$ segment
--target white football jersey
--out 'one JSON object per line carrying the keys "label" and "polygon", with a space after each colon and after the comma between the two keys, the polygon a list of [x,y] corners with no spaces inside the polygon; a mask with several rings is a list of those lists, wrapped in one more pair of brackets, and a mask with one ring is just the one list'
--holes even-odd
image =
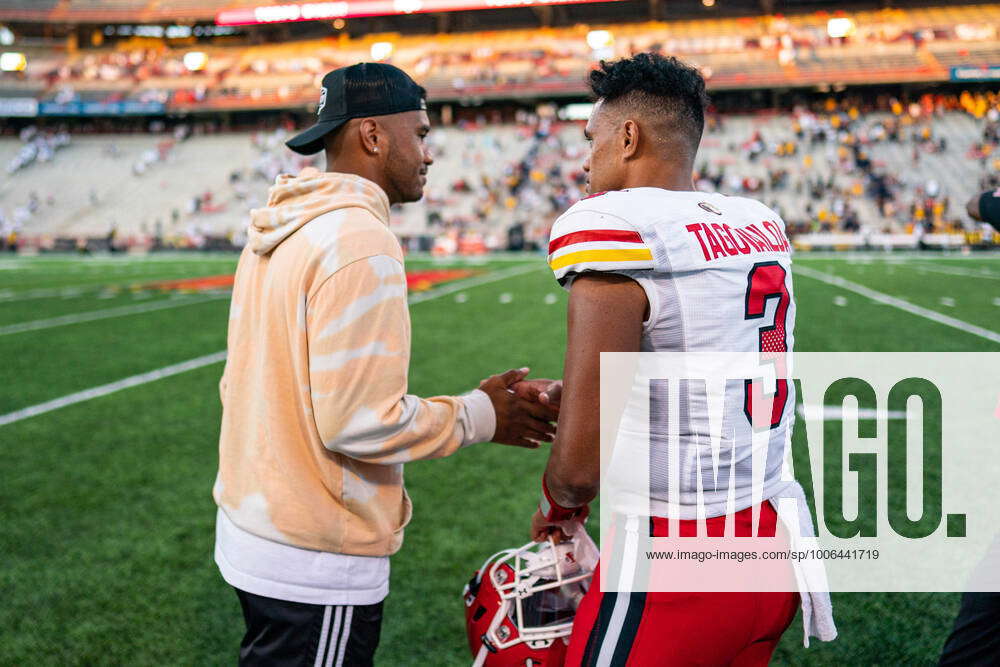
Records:
{"label": "white football jersey", "polygon": [[[774,359],[793,349],[795,313],[791,272],[790,248],[780,216],[756,200],[740,197],[646,187],[596,194],[575,204],[553,224],[548,261],[559,282],[568,289],[574,277],[589,271],[621,273],[635,280],[645,289],[649,304],[649,318],[644,324],[640,350],[680,352],[761,352],[764,359]],[[710,439],[704,387],[682,385],[679,465],[680,497],[682,518],[694,518],[697,482],[700,477],[708,516],[726,514],[725,501],[731,487],[735,487],[736,511],[751,505],[752,453],[749,395],[761,385],[757,383],[736,392],[727,391],[720,457],[715,466],[703,450]],[[763,481],[763,500],[781,492],[780,473],[794,415],[794,385],[780,380],[775,388]],[[669,484],[666,444],[667,384],[650,387],[650,487],[654,515],[664,515],[656,506],[657,498],[666,503]]]}

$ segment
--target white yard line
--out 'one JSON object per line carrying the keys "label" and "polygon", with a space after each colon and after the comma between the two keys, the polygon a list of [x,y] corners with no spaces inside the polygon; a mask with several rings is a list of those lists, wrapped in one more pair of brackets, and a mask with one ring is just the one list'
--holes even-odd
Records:
{"label": "white yard line", "polygon": [[995,332],[914,304],[904,300],[847,280],[831,274],[826,273],[797,264],[793,269],[793,275],[801,275],[815,279],[830,285],[854,292],[877,302],[892,306],[909,313],[964,332],[981,337],[996,343],[1000,344],[1000,333]]}
{"label": "white yard line", "polygon": [[[176,276],[159,277],[155,272],[147,275],[136,275],[131,278],[114,278],[109,282],[98,283],[94,282],[56,285],[50,287],[25,289],[17,288],[0,288],[0,302],[71,296],[80,296],[104,290],[127,290],[147,284],[159,282],[167,282],[177,280]],[[208,276],[191,276],[195,279]]]}
{"label": "white yard line", "polygon": [[[122,390],[152,382],[181,373],[224,361],[226,357],[226,350],[217,352],[179,363],[71,394],[0,416],[0,426],[2,426]],[[540,269],[538,263],[522,267],[517,267],[453,283],[434,290],[413,294],[408,301],[413,304],[438,298],[462,289],[466,289],[498,281],[502,279]]]}
{"label": "white yard line", "polygon": [[[159,278],[155,276],[138,276],[128,281],[93,284],[85,284],[69,285],[46,288],[37,288],[25,290],[9,289],[0,289],[0,303],[48,298],[69,298],[81,296],[87,296],[106,291],[113,291],[126,292],[135,289],[146,289],[144,285],[177,280],[175,277]],[[208,275],[193,276],[192,279],[211,277]]]}
{"label": "white yard line", "polygon": [[793,256],[796,262],[802,260],[807,261],[812,260],[823,261],[827,260],[862,261],[870,261],[901,262],[911,260],[935,261],[962,260],[1000,261],[1000,252],[991,251],[964,255],[957,252],[953,253],[934,254],[915,252],[904,252],[886,253],[878,251],[864,252],[812,251],[808,252],[800,251]]}
{"label": "white yard line", "polygon": [[127,388],[134,387],[225,360],[226,352],[222,351],[126,378],[114,382],[71,394],[43,403],[32,406],[0,416],[0,426],[5,425],[62,408],[71,405],[113,393]]}
{"label": "white yard line", "polygon": [[179,307],[213,301],[224,297],[216,295],[203,298],[197,298],[173,300],[123,306],[84,312],[8,325],[0,327],[0,336],[8,335],[81,323],[142,313]]}
{"label": "white yard line", "polygon": [[547,256],[539,252],[527,251],[523,252],[502,253],[472,256],[435,256],[429,253],[411,253],[406,256],[406,264],[423,264],[469,266],[474,267],[493,262],[504,263],[520,263],[527,262],[536,264],[543,263],[547,260]]}
{"label": "white yard line", "polygon": [[65,298],[79,296],[92,292],[99,292],[108,287],[105,285],[97,285],[95,286],[63,287],[47,288],[39,288],[18,292],[14,290],[0,290],[0,302],[20,301],[25,300],[60,297]]}
{"label": "white yard line", "polygon": [[238,258],[238,253],[218,252],[205,255],[193,256],[187,256],[182,253],[157,253],[145,255],[136,255],[114,256],[109,255],[75,256],[68,256],[59,254],[30,256],[4,259],[0,260],[0,264],[10,264],[21,267],[32,266],[43,266],[53,264],[78,264],[92,266],[161,263],[194,264],[205,262],[231,263]]}
{"label": "white yard line", "polygon": [[466,289],[498,281],[507,278],[539,270],[545,266],[540,258],[538,262],[509,268],[489,273],[484,275],[449,283],[439,288],[413,294],[409,298],[409,304],[415,304],[434,299]]}
{"label": "white yard line", "polygon": [[906,263],[898,265],[904,268],[912,270],[933,272],[948,275],[987,279],[1000,280],[1000,273],[996,273],[988,270],[984,271],[960,267],[956,267],[936,266],[928,264],[912,263]]}

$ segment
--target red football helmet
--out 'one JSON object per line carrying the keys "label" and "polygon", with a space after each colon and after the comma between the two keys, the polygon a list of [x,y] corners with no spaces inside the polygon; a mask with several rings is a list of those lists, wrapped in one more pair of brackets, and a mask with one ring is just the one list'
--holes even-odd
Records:
{"label": "red football helmet", "polygon": [[598,556],[597,548],[581,526],[573,539],[557,544],[551,540],[539,543],[532,542],[520,548],[502,551],[490,556],[465,587],[463,594],[466,608],[466,627],[475,667],[559,667],[563,664],[577,606],[588,588]]}

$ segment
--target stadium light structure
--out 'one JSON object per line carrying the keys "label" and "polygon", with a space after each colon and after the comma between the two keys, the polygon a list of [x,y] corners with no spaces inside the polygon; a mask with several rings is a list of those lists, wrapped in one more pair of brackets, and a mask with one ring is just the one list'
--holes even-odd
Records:
{"label": "stadium light structure", "polygon": [[827,25],[827,33],[830,38],[841,38],[849,36],[855,32],[855,25],[852,19],[845,17],[836,17],[828,20]]}
{"label": "stadium light structure", "polygon": [[423,0],[394,0],[393,6],[397,13],[402,14],[409,14],[417,12],[420,12],[423,7]]}
{"label": "stadium light structure", "polygon": [[716,0],[702,0],[703,7],[704,6],[708,8],[714,7],[715,3],[716,5]]}
{"label": "stadium light structure", "polygon": [[586,39],[588,46],[595,51],[608,48],[613,44],[613,36],[611,32],[606,30],[593,30],[588,32]]}
{"label": "stadium light structure", "polygon": [[587,33],[586,41],[591,50],[591,58],[596,61],[611,59],[614,55],[613,47],[614,41],[613,34],[606,30],[593,30]]}
{"label": "stadium light structure", "polygon": [[336,1],[289,3],[274,5],[247,6],[220,10],[216,15],[215,21],[217,26],[228,26],[342,19],[370,16],[380,16],[416,13],[495,9],[511,7],[523,7],[615,1],[622,0],[336,0]]}
{"label": "stadium light structure", "polygon": [[17,52],[5,52],[0,55],[0,71],[9,72],[17,72],[26,70],[27,60],[25,54]]}
{"label": "stadium light structure", "polygon": [[390,57],[394,50],[394,44],[391,42],[374,42],[371,46],[370,52],[372,60],[376,62],[382,61]]}
{"label": "stadium light structure", "polygon": [[15,37],[12,31],[8,27],[4,26],[0,26],[0,46],[8,46],[13,45]]}
{"label": "stadium light structure", "polygon": [[205,69],[208,61],[208,57],[206,53],[198,51],[187,52],[183,57],[183,65],[190,71],[200,71]]}

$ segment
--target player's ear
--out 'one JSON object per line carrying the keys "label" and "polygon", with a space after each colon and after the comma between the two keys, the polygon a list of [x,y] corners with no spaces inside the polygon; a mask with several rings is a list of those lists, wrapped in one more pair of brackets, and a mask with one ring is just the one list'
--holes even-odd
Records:
{"label": "player's ear", "polygon": [[639,126],[634,120],[626,120],[623,125],[621,134],[622,148],[622,155],[623,159],[627,160],[633,157],[637,154],[640,135]]}
{"label": "player's ear", "polygon": [[387,142],[386,134],[379,126],[377,121],[372,118],[365,118],[360,123],[358,127],[359,137],[362,147],[367,154],[378,154],[387,150],[385,145]]}

